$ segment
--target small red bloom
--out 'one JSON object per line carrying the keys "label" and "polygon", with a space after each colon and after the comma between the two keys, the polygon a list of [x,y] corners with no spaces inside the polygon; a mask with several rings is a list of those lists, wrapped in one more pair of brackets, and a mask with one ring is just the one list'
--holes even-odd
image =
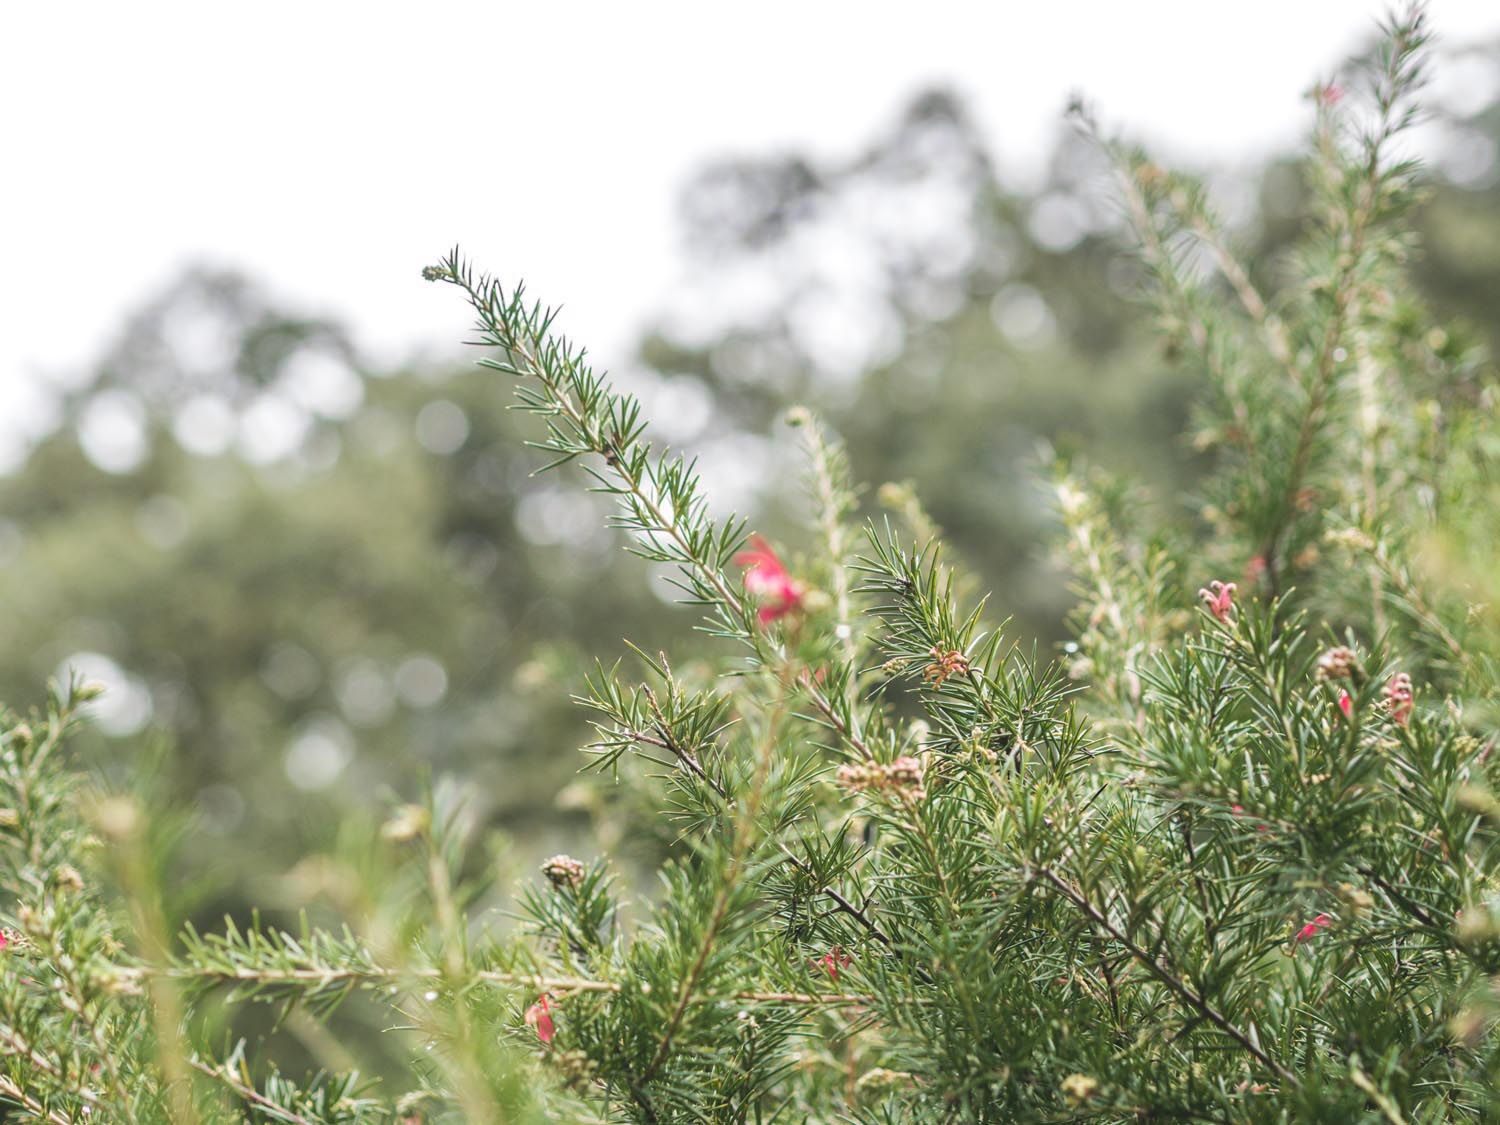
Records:
{"label": "small red bloom", "polygon": [[1235,583],[1227,583],[1217,580],[1210,582],[1209,586],[1198,591],[1199,598],[1216,619],[1222,622],[1227,620],[1234,608],[1234,597],[1237,587]]}
{"label": "small red bloom", "polygon": [[1405,726],[1408,722],[1413,709],[1414,695],[1412,681],[1407,673],[1399,673],[1392,677],[1385,690],[1385,701],[1392,718],[1400,725]]}
{"label": "small red bloom", "polygon": [[1320,930],[1329,928],[1333,922],[1331,916],[1325,913],[1320,913],[1313,920],[1302,927],[1294,937],[1294,944],[1299,944],[1307,942],[1317,935]]}
{"label": "small red bloom", "polygon": [[846,967],[852,963],[852,956],[845,951],[838,945],[834,945],[830,951],[820,961],[834,982],[837,983],[839,970]]}
{"label": "small red bloom", "polygon": [[1338,705],[1341,711],[1346,718],[1351,717],[1353,708],[1352,699],[1350,695],[1347,691],[1341,691],[1339,696]]}
{"label": "small red bloom", "polygon": [[758,621],[763,626],[800,608],[805,591],[802,585],[793,578],[768,543],[761,536],[753,536],[751,542],[751,548],[734,556],[733,563],[745,568],[744,582],[746,591],[762,603],[758,612]]}
{"label": "small red bloom", "polygon": [[525,1022],[529,1025],[534,1027],[542,1043],[549,1044],[553,1040],[555,1033],[554,1024],[550,1013],[549,994],[543,994],[535,1003],[528,1008],[525,1014]]}

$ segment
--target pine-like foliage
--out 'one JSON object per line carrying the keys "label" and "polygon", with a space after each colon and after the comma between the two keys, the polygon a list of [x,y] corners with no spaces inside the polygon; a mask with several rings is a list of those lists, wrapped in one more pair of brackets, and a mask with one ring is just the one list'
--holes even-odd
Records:
{"label": "pine-like foliage", "polygon": [[[95,794],[57,752],[80,698],[75,686],[26,723],[8,720],[0,761],[0,877],[11,917],[0,984],[0,1092],[8,1117],[55,1121],[608,1121],[612,1122],[1419,1121],[1490,1119],[1500,1108],[1494,1020],[1500,1011],[1500,803],[1494,747],[1498,591],[1487,551],[1500,531],[1494,391],[1475,359],[1413,304],[1403,284],[1415,169],[1401,155],[1425,56],[1421,12],[1397,17],[1359,73],[1318,87],[1310,173],[1318,212],[1293,260],[1241,265],[1200,184],[1107,139],[1168,342],[1205,373],[1195,437],[1215,463],[1192,507],[1148,506],[1079,465],[1057,468],[1062,551],[1078,583],[1077,641],[1061,664],[1016,650],[936,544],[890,523],[862,526],[840,445],[804,410],[790,416],[805,438],[813,527],[786,553],[711,515],[691,461],[650,444],[643,412],[555,331],[550,311],[450,256],[426,276],[456,286],[474,308],[483,363],[510,378],[549,467],[577,461],[643,559],[669,572],[719,645],[713,669],[631,649],[591,678],[582,700],[596,715],[589,764],[650,797],[649,833],[667,855],[655,885],[629,903],[611,858],[554,857],[519,902],[520,925],[498,937],[470,917],[461,812],[439,801],[400,807],[380,831],[348,828],[347,928],[284,933],[258,926],[172,940],[155,890],[156,823],[133,798]],[[356,990],[390,1009],[412,1062],[407,1095],[324,1074],[295,1085],[216,1031],[220,1000],[254,998],[319,1018]]]}

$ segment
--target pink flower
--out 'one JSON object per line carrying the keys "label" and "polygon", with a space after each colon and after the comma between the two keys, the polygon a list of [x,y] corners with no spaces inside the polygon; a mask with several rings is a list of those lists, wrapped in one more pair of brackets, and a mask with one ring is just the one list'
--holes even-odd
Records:
{"label": "pink flower", "polygon": [[1342,87],[1332,81],[1318,88],[1315,94],[1316,99],[1320,105],[1326,108],[1330,108],[1338,103],[1343,96]]}
{"label": "pink flower", "polygon": [[1406,726],[1412,713],[1414,697],[1412,681],[1407,673],[1399,673],[1392,677],[1385,690],[1385,701],[1391,717],[1400,725]]}
{"label": "pink flower", "polygon": [[852,956],[845,951],[838,945],[834,945],[830,951],[820,961],[834,982],[837,983],[839,970],[846,967],[852,963]]}
{"label": "pink flower", "polygon": [[550,1013],[549,994],[543,994],[537,1001],[528,1008],[525,1014],[525,1022],[529,1025],[534,1027],[542,1043],[549,1044],[553,1040],[555,1033],[554,1024]]}
{"label": "pink flower", "polygon": [[1294,937],[1294,944],[1302,944],[1312,939],[1320,930],[1329,928],[1333,922],[1331,916],[1325,913],[1320,913],[1313,920],[1302,927]]}
{"label": "pink flower", "polygon": [[753,536],[751,542],[751,548],[734,556],[733,563],[745,568],[744,582],[747,592],[761,603],[758,613],[758,619],[762,627],[801,607],[804,591],[803,586],[792,577],[768,543],[761,536]]}
{"label": "pink flower", "polygon": [[1234,595],[1237,589],[1236,584],[1216,580],[1209,583],[1209,587],[1198,590],[1198,596],[1208,610],[1220,622],[1226,622],[1234,608]]}
{"label": "pink flower", "polygon": [[1353,705],[1351,695],[1346,691],[1341,691],[1339,696],[1338,705],[1346,719],[1352,716]]}

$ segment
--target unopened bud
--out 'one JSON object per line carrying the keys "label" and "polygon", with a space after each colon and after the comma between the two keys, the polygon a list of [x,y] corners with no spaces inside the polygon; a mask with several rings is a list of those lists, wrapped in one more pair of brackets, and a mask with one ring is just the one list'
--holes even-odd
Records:
{"label": "unopened bud", "polygon": [[1353,678],[1358,666],[1357,655],[1347,646],[1337,646],[1327,650],[1318,657],[1316,668],[1316,675],[1319,680],[1343,680]]}
{"label": "unopened bud", "polygon": [[400,807],[396,812],[381,828],[381,837],[392,843],[406,843],[423,834],[430,825],[430,815],[425,807],[413,804],[408,804]]}
{"label": "unopened bud", "polygon": [[547,859],[541,866],[541,872],[557,889],[576,888],[581,885],[585,874],[585,865],[578,860],[563,853]]}

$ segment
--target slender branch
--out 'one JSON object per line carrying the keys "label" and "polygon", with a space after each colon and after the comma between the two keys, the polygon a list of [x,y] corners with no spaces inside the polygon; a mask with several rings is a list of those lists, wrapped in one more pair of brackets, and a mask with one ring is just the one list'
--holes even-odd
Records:
{"label": "slender branch", "polygon": [[[668,513],[637,472],[633,471],[614,438],[600,433],[598,425],[584,413],[544,357],[549,353],[543,332],[528,323],[525,337],[491,311],[491,301],[477,289],[465,271],[454,268],[446,276],[463,290],[480,315],[493,343],[519,362],[514,369],[516,373],[534,378],[548,391],[550,408],[567,419],[581,437],[589,452],[604,460],[611,473],[651,522],[640,529],[643,534],[664,535],[676,546],[678,564],[701,579],[735,620],[743,622],[747,612],[745,601],[720,570],[694,550],[675,509]],[[804,675],[800,681],[815,709],[852,749],[866,760],[873,756],[861,733],[842,718],[831,700],[808,677]],[[784,647],[759,631],[741,626],[740,635],[779,668],[789,667],[792,662]]]}
{"label": "slender branch", "polygon": [[1210,908],[1206,885],[1198,866],[1196,852],[1192,837],[1192,827],[1187,815],[1182,815],[1178,820],[1187,855],[1189,866],[1198,896],[1200,907],[1203,913],[1205,936],[1210,949],[1216,948],[1216,936],[1215,923]]}
{"label": "slender branch", "polygon": [[[825,885],[820,891],[835,903],[837,910],[848,915],[864,928],[870,935],[888,947],[892,946],[892,941],[866,913],[867,903],[865,908],[855,907],[849,900],[833,887]],[[792,864],[805,874],[812,875],[814,870],[794,853],[783,843],[781,849]]]}
{"label": "slender branch", "polygon": [[1355,869],[1361,874],[1365,876],[1403,910],[1417,919],[1430,929],[1439,932],[1446,932],[1449,928],[1441,923],[1421,905],[1400,891],[1376,872],[1373,868],[1367,865],[1360,865]]}
{"label": "slender branch", "polygon": [[[0,1023],[0,1045],[4,1046],[6,1054],[22,1057],[34,1069],[59,1082],[66,1083],[65,1074],[60,1065],[38,1051],[16,1028]],[[85,1087],[79,1087],[74,1091],[81,1100],[92,1106],[97,1106],[100,1100],[98,1094]]]}
{"label": "slender branch", "polygon": [[237,1080],[226,1071],[209,1065],[197,1058],[191,1058],[186,1061],[190,1067],[214,1079],[227,1087],[266,1116],[293,1125],[317,1125],[313,1121],[279,1105],[250,1086]]}
{"label": "slender branch", "polygon": [[712,788],[721,799],[727,799],[728,795],[724,787],[709,775],[693,753],[678,743],[650,685],[643,685],[649,706],[656,720],[659,737],[654,737],[643,732],[627,732],[633,737],[640,741],[668,750],[689,772]]}
{"label": "slender branch", "polygon": [[46,1109],[43,1104],[29,1094],[8,1077],[0,1074],[0,1096],[23,1106],[34,1115],[56,1125],[73,1125],[73,1119],[64,1115],[59,1111]]}
{"label": "slender branch", "polygon": [[1190,208],[1186,212],[1178,211],[1188,228],[1209,251],[1221,273],[1234,291],[1246,312],[1262,333],[1269,353],[1296,382],[1299,377],[1292,358],[1286,334],[1279,324],[1270,319],[1267,306],[1245,269],[1224,243],[1219,233],[1200,210]]}
{"label": "slender branch", "polygon": [[716,892],[713,906],[693,963],[679,988],[678,997],[657,1050],[640,1080],[649,1080],[668,1058],[672,1042],[685,1015],[699,980],[705,970],[715,942],[729,910],[731,897],[752,844],[756,829],[755,821],[764,794],[776,743],[776,736],[784,710],[784,698],[781,705],[772,715],[758,749],[756,772],[739,817],[732,851]]}
{"label": "slender branch", "polygon": [[[404,973],[394,970],[368,969],[269,970],[175,967],[164,974],[177,981],[274,985],[279,984],[305,984],[316,985],[397,983],[402,980],[427,981],[441,977],[442,973],[435,969]],[[473,980],[490,984],[522,986],[541,992],[581,993],[619,993],[624,986],[616,982],[574,977],[490,971],[473,972]],[[804,1004],[814,1006],[855,1005],[869,1003],[873,997],[859,994],[775,992],[745,990],[730,994],[731,999],[748,1002]],[[127,980],[137,980],[151,975],[149,970],[133,967],[113,970],[117,977]],[[38,1055],[34,1060],[41,1069],[46,1060]],[[0,1040],[4,1040],[7,1029],[0,1025]],[[84,1091],[85,1100],[97,1100],[94,1095]]]}
{"label": "slender branch", "polygon": [[1157,961],[1153,955],[1138,945],[1119,929],[1080,892],[1048,868],[1037,871],[1095,925],[1123,946],[1139,964],[1200,1015],[1222,1031],[1290,1086],[1300,1088],[1301,1084],[1294,1074],[1272,1056],[1203,997]]}

